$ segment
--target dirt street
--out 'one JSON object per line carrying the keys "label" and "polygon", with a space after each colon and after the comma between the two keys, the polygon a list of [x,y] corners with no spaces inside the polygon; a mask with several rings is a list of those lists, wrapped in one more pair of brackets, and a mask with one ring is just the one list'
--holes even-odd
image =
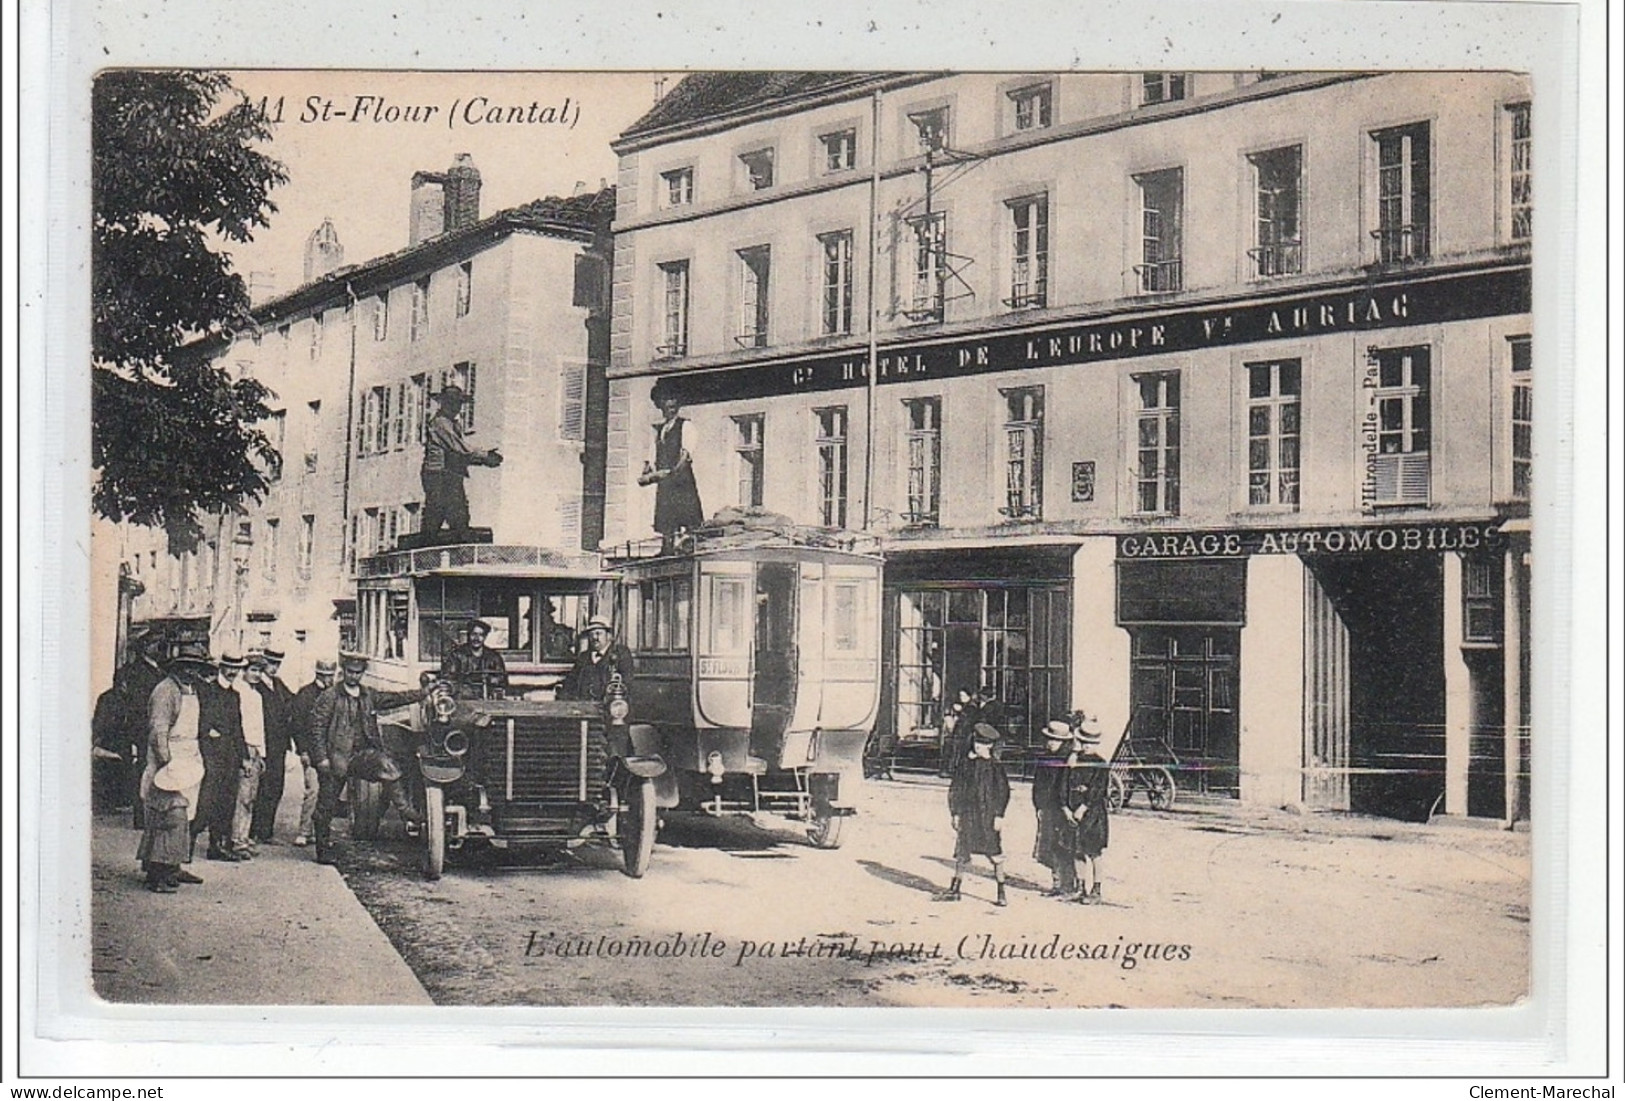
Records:
{"label": "dirt street", "polygon": [[1032,859],[1033,821],[1028,786],[1016,784],[1005,832],[1011,891],[1010,907],[999,909],[985,861],[958,903],[932,901],[953,867],[943,785],[929,780],[868,783],[851,795],[858,808],[839,851],[816,851],[789,823],[672,819],[661,833],[650,872],[640,881],[621,875],[619,854],[588,845],[550,864],[499,862],[456,865],[436,884],[417,876],[418,849],[389,821],[390,838],[375,846],[345,845],[340,870],[437,1003],[447,1005],[849,1005],[1081,1007],[1373,1007],[1498,1005],[1514,1002],[1528,990],[1530,868],[1528,834],[1224,807],[1193,807],[1162,814],[1133,808],[1113,818],[1104,868],[1104,905],[1084,906],[1043,898],[1049,874]]}

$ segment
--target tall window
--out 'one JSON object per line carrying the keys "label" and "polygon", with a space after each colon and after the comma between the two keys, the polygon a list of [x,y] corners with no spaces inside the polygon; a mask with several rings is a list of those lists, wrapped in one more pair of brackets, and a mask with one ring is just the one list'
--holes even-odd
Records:
{"label": "tall window", "polygon": [[420,444],[424,442],[428,418],[429,379],[427,374],[419,373],[411,377],[409,381],[408,425],[407,432],[408,442]]}
{"label": "tall window", "polygon": [[383,341],[387,338],[389,326],[389,292],[386,290],[381,292],[375,302],[373,313],[373,336],[375,341]]}
{"label": "tall window", "polygon": [[1377,228],[1371,232],[1377,244],[1379,262],[1386,264],[1426,258],[1430,255],[1430,205],[1431,201],[1430,128],[1427,122],[1372,132],[1377,164]]}
{"label": "tall window", "polygon": [[1006,502],[999,512],[1012,519],[1038,519],[1042,513],[1044,391],[1041,386],[1000,390],[1006,402],[1005,440],[1006,446]]}
{"label": "tall window", "polygon": [[916,133],[919,153],[926,154],[936,152],[947,148],[949,144],[949,109],[945,106],[912,113],[907,116]]}
{"label": "tall window", "polygon": [[1158,373],[1135,376],[1139,402],[1137,417],[1137,458],[1134,474],[1136,485],[1136,511],[1142,514],[1177,515],[1180,505],[1180,377],[1178,373]]}
{"label": "tall window", "polygon": [[822,526],[844,528],[847,520],[848,476],[848,414],[845,405],[814,410],[818,422],[817,445],[821,515]]}
{"label": "tall window", "polygon": [[471,309],[472,293],[472,274],[473,264],[471,260],[459,264],[457,270],[455,315],[460,318],[468,315]]}
{"label": "tall window", "polygon": [[373,448],[374,428],[373,429],[376,408],[374,391],[368,390],[363,393],[359,405],[359,412],[356,436],[356,456],[364,456],[370,454]]}
{"label": "tall window", "polygon": [[429,304],[430,278],[426,276],[413,283],[411,298],[411,312],[410,339],[415,341],[427,334],[429,319]]}
{"label": "tall window", "polygon": [[262,545],[262,572],[267,581],[276,579],[279,552],[280,519],[272,518],[266,520],[264,539]]}
{"label": "tall window", "polygon": [[1142,103],[1148,105],[1186,99],[1187,83],[1185,73],[1148,72],[1141,75],[1141,89]]}
{"label": "tall window", "polygon": [[322,351],[323,335],[323,322],[321,313],[317,312],[311,316],[311,332],[309,348],[309,359],[314,362],[320,359]]}
{"label": "tall window", "polygon": [[1376,504],[1402,504],[1427,503],[1430,492],[1430,449],[1431,439],[1430,348],[1421,346],[1391,349],[1374,349],[1378,385],[1373,395],[1377,416],[1377,449],[1371,460],[1373,498]]}
{"label": "tall window", "polygon": [[1530,497],[1532,484],[1532,396],[1531,345],[1530,336],[1511,337],[1509,341],[1511,360],[1511,462],[1512,492],[1514,497],[1526,500]]}
{"label": "tall window", "polygon": [[318,467],[321,432],[321,400],[314,400],[307,403],[304,463],[306,473],[314,473]]}
{"label": "tall window", "polygon": [[1299,506],[1301,363],[1296,360],[1248,364],[1248,503],[1252,506]]}
{"label": "tall window", "polygon": [[738,474],[738,501],[741,506],[758,507],[763,504],[764,478],[764,457],[763,442],[765,423],[765,414],[748,414],[733,417],[736,433],[736,451]]}
{"label": "tall window", "polygon": [[1141,195],[1142,262],[1135,266],[1141,291],[1146,293],[1176,291],[1182,288],[1182,169],[1174,168],[1135,176]]}
{"label": "tall window", "polygon": [[1014,129],[1019,132],[1050,127],[1052,121],[1053,86],[1045,83],[1011,91],[1008,95],[1012,105]]}
{"label": "tall window", "polygon": [[848,230],[818,236],[823,258],[821,329],[823,335],[850,334],[852,329],[853,291],[852,232]]}
{"label": "tall window", "polygon": [[660,357],[680,357],[688,355],[689,329],[689,260],[679,260],[660,265],[663,302],[663,318],[661,342],[655,350]]}
{"label": "tall window", "polygon": [[743,169],[746,188],[750,190],[761,190],[773,187],[775,180],[775,152],[772,146],[740,155],[739,160]]}
{"label": "tall window", "polygon": [[940,321],[944,318],[946,267],[946,213],[938,211],[930,215],[910,218],[908,224],[913,240],[913,259],[909,305],[903,312],[912,321]]}
{"label": "tall window", "polygon": [[360,527],[362,516],[358,513],[353,513],[351,517],[347,554],[348,570],[351,574],[356,573],[358,558],[360,554]]}
{"label": "tall window", "polygon": [[465,434],[472,434],[475,430],[476,388],[477,376],[476,365],[471,362],[464,361],[454,364],[450,371],[442,375],[442,387],[449,384],[458,386],[464,392],[464,402],[458,418],[459,423]]}
{"label": "tall window", "polygon": [[1532,155],[1531,104],[1525,102],[1507,106],[1509,187],[1509,232],[1513,241],[1530,240],[1532,228]]}
{"label": "tall window", "polygon": [[385,452],[389,449],[391,412],[391,387],[379,386],[371,389],[368,403],[370,410],[365,422],[365,435],[364,444],[366,453],[373,454]]}
{"label": "tall window", "polygon": [[1012,270],[1009,297],[1005,303],[1013,309],[1044,306],[1047,302],[1048,254],[1048,196],[1040,195],[1013,200],[1007,204],[1010,213]]}
{"label": "tall window", "polygon": [[907,523],[935,525],[940,518],[941,423],[941,398],[933,396],[904,400],[907,423],[907,510],[904,518]]}
{"label": "tall window", "polygon": [[824,172],[831,173],[848,170],[855,166],[856,158],[856,142],[857,134],[855,129],[845,129],[821,135],[819,139],[823,150]]}
{"label": "tall window", "polygon": [[299,576],[304,579],[308,579],[312,573],[314,546],[315,517],[312,513],[301,516],[296,565]]}
{"label": "tall window", "polygon": [[663,202],[666,207],[673,207],[689,205],[693,202],[694,172],[690,166],[676,169],[661,173]]}
{"label": "tall window", "polygon": [[585,440],[587,365],[583,362],[567,362],[561,364],[560,373],[559,438],[565,441],[579,443]]}
{"label": "tall window", "polygon": [[270,461],[268,475],[270,481],[275,482],[280,480],[286,458],[286,410],[276,410],[269,415],[266,431],[267,436],[276,454],[275,458]]}
{"label": "tall window", "polygon": [[1249,251],[1257,276],[1264,277],[1298,273],[1302,271],[1301,206],[1302,195],[1301,180],[1302,146],[1293,145],[1250,156],[1255,182],[1255,247]]}
{"label": "tall window", "polygon": [[771,258],[770,247],[765,245],[739,250],[738,254],[741,274],[741,303],[740,326],[737,342],[742,347],[764,347],[768,345],[769,301]]}

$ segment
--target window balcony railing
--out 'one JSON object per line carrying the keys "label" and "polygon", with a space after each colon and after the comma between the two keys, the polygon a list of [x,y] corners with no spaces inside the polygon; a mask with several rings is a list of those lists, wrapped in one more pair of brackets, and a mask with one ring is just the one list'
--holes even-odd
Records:
{"label": "window balcony railing", "polygon": [[764,348],[768,346],[768,334],[765,328],[750,329],[740,333],[734,337],[735,343],[742,348]]}
{"label": "window balcony railing", "polygon": [[1382,227],[1371,231],[1371,236],[1378,246],[1378,263],[1391,264],[1427,259],[1430,254],[1430,237],[1428,225],[1403,225]]}
{"label": "window balcony railing", "polygon": [[655,346],[656,357],[662,359],[681,358],[688,355],[688,347],[686,342],[674,341]]}
{"label": "window balcony railing", "polygon": [[1038,520],[1042,518],[1041,503],[1036,501],[1022,501],[1012,498],[1007,505],[998,509],[999,514],[1011,520]]}
{"label": "window balcony railing", "polygon": [[1041,308],[1047,304],[1047,279],[1042,275],[1035,276],[1032,270],[1026,265],[1017,265],[1013,273],[1010,296],[1002,301],[1011,309]]}
{"label": "window balcony railing", "polygon": [[1136,265],[1133,269],[1138,276],[1141,293],[1161,293],[1182,290],[1182,262],[1179,258]]}
{"label": "window balcony railing", "polygon": [[1282,241],[1269,245],[1260,246],[1247,251],[1248,256],[1252,259],[1256,276],[1262,278],[1302,273],[1302,247],[1300,241]]}
{"label": "window balcony railing", "polygon": [[945,315],[943,294],[932,292],[915,294],[908,305],[900,310],[901,314],[912,322],[942,321]]}

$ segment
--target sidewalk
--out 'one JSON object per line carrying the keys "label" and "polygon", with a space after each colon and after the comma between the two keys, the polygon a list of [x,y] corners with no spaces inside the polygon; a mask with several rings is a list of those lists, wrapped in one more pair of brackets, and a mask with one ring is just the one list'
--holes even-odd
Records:
{"label": "sidewalk", "polygon": [[200,886],[183,886],[175,896],[146,891],[134,856],[140,834],[130,828],[128,812],[94,817],[92,850],[92,974],[95,991],[107,1001],[168,1004],[430,1005],[426,991],[333,867],[314,863],[314,849],[292,847],[302,780],[291,770],[277,828],[278,844],[261,845],[259,857],[243,864],[202,860],[203,845],[190,869],[206,881]]}

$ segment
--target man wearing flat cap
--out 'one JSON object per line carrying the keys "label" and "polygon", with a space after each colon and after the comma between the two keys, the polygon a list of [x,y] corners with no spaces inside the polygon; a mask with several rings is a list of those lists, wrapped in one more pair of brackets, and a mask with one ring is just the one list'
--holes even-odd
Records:
{"label": "man wearing flat cap", "polygon": [[426,428],[424,457],[421,469],[421,480],[425,496],[421,532],[432,537],[445,525],[454,533],[465,532],[471,526],[465,480],[470,466],[499,466],[504,459],[497,450],[470,449],[465,440],[459,418],[466,396],[461,388],[453,385],[444,387],[435,397],[439,409]]}
{"label": "man wearing flat cap", "polygon": [[605,699],[614,676],[619,673],[624,687],[629,691],[635,668],[633,656],[625,646],[613,640],[613,626],[605,616],[594,616],[584,629],[587,645],[577,657],[572,668],[560,684],[557,695],[561,700],[586,700],[601,702]]}
{"label": "man wearing flat cap", "polygon": [[459,699],[505,699],[509,685],[505,663],[500,653],[484,645],[491,628],[485,621],[475,618],[466,623],[466,642],[451,649],[443,656],[440,677],[452,685],[454,694]]}
{"label": "man wearing flat cap", "polygon": [[298,689],[289,706],[289,720],[293,743],[303,773],[304,787],[299,826],[293,844],[302,847],[307,845],[314,834],[315,815],[321,780],[315,766],[315,747],[311,731],[311,723],[314,706],[320,695],[333,686],[338,674],[337,662],[319,659],[314,666],[314,680]]}
{"label": "man wearing flat cap", "polygon": [[330,825],[337,809],[339,793],[347,778],[351,761],[358,752],[367,748],[384,749],[377,713],[420,701],[426,695],[422,689],[399,692],[378,691],[361,683],[369,660],[362,654],[347,653],[340,656],[340,681],[319,695],[311,713],[311,738],[319,781],[318,801],[313,825],[318,863],[334,864]]}

